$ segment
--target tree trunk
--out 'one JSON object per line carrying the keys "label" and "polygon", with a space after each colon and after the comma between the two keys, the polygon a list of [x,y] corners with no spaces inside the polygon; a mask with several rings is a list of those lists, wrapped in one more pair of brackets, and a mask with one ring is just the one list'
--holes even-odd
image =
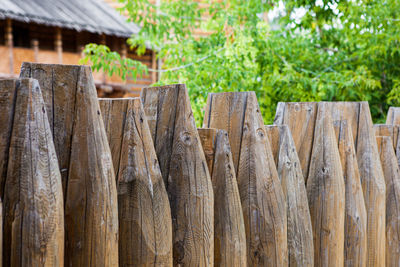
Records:
{"label": "tree trunk", "polygon": [[256,97],[255,92],[237,92],[230,93],[209,94],[204,121],[204,127],[223,129],[228,132],[231,146],[234,165],[236,171],[245,224],[247,249],[247,262],[249,266],[288,266],[286,203],[274,162],[270,146]]}
{"label": "tree trunk", "polygon": [[100,99],[100,106],[108,138],[112,153],[117,182],[119,223],[119,266],[172,266],[172,225],[170,208],[167,193],[165,189],[146,118],[139,98],[124,99]]}
{"label": "tree trunk", "polygon": [[214,229],[213,206],[214,200],[211,180],[190,105],[189,98],[185,85],[172,85],[161,87],[144,88],[141,95],[144,108],[152,135],[161,170],[169,197],[173,224],[173,235],[174,265],[193,266],[213,266],[214,260]]}
{"label": "tree trunk", "polygon": [[310,266],[314,266],[314,253],[312,227],[306,189],[299,159],[296,150],[294,142],[289,129],[286,125],[274,126],[276,125],[267,125],[266,129],[272,149],[278,173],[286,200],[288,238],[289,266],[293,267]]}
{"label": "tree trunk", "polygon": [[118,262],[118,220],[116,187],[111,155],[101,115],[92,74],[89,67],[82,66],[23,63],[20,76],[36,78],[40,83],[49,119],[62,176],[65,204],[65,228],[66,233],[65,266],[116,266]]}
{"label": "tree trunk", "polygon": [[8,104],[0,106],[1,122],[0,137],[9,136],[10,140],[2,139],[1,147],[8,154],[2,158],[7,159],[3,167],[4,200],[3,231],[3,266],[63,266],[64,254],[64,224],[63,201],[61,179],[54,146],[41,92],[38,81],[31,79],[20,79],[18,80],[6,80],[0,81],[0,89],[1,101]]}
{"label": "tree trunk", "polygon": [[198,130],[207,162],[213,186],[214,196],[214,266],[247,266],[246,242],[244,222],[242,210],[235,172],[233,164],[230,146],[227,132],[223,130],[204,128]]}
{"label": "tree trunk", "polygon": [[400,194],[400,171],[393,148],[393,145],[390,137],[386,136],[377,136],[377,142],[385,178],[386,184],[386,266],[391,267],[398,267],[400,263],[400,208],[399,204]]}

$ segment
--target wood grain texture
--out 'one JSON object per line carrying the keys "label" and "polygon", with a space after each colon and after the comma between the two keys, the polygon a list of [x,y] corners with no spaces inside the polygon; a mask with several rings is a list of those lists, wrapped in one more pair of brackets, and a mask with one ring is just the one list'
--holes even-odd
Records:
{"label": "wood grain texture", "polygon": [[367,102],[361,102],[359,116],[357,141],[356,145],[357,157],[361,181],[363,187],[364,197],[367,213],[368,222],[367,226],[368,238],[368,255],[367,266],[385,266],[385,198],[386,192],[382,166],[380,162],[371,116]]}
{"label": "wood grain texture", "polygon": [[314,262],[315,266],[343,266],[344,260],[344,228],[345,206],[345,188],[337,143],[333,127],[329,110],[323,105],[320,102],[317,107],[318,110],[316,119],[312,152],[310,163],[309,174],[307,181],[307,192],[312,223],[313,228],[314,250]]}
{"label": "wood grain texture", "polygon": [[238,187],[234,168],[232,158],[228,135],[226,131],[208,128],[198,129],[200,138],[206,158],[212,181],[214,194],[214,266],[247,266],[246,244],[246,240],[244,222]]}
{"label": "wood grain texture", "polygon": [[255,92],[236,92],[229,93],[209,94],[204,121],[204,127],[222,129],[228,132],[238,183],[245,223],[247,250],[248,266],[288,266],[286,203],[278,176],[256,97]]}
{"label": "wood grain texture", "polygon": [[311,157],[316,116],[317,112],[317,102],[297,102],[289,103],[280,102],[278,104],[274,124],[279,125],[284,124],[288,125],[293,137],[300,162],[304,178],[307,179]]}
{"label": "wood grain texture", "polygon": [[[375,124],[374,127],[375,135],[378,136],[387,136],[391,138],[392,139],[393,147],[395,151],[396,155],[400,155],[398,153],[400,150],[400,142],[398,142],[400,129],[400,125],[380,124]],[[400,162],[398,159],[399,165],[400,167]],[[399,156],[396,157],[399,158]]]}
{"label": "wood grain texture", "polygon": [[13,107],[7,110],[12,113],[2,117],[0,122],[2,126],[11,119],[12,127],[2,127],[1,132],[11,130],[8,151],[8,163],[5,172],[4,194],[3,249],[3,266],[63,266],[64,254],[64,220],[62,186],[54,145],[43,100],[38,82],[32,79],[21,79],[13,81],[0,81],[0,91],[2,96],[14,95]]}
{"label": "wood grain texture", "polygon": [[[1,198],[0,201],[0,230],[1,228],[0,235],[0,267],[4,266],[3,265],[3,204]],[[63,240],[62,243],[60,244],[63,244]]]}
{"label": "wood grain texture", "polygon": [[366,266],[367,260],[367,217],[361,182],[358,167],[356,154],[354,146],[354,141],[351,124],[346,120],[340,120],[334,122],[336,137],[338,141],[338,145],[345,185],[345,215],[344,248],[344,266],[352,267],[355,266]]}
{"label": "wood grain texture", "polygon": [[[384,250],[385,243],[384,236],[385,228],[384,217],[385,205],[384,201],[385,193],[385,185],[383,175],[382,167],[380,163],[368,102],[322,102],[321,105],[324,105],[331,115],[333,121],[342,120],[347,120],[351,125],[359,170],[367,213],[368,252],[367,257],[367,266],[384,266],[385,255]],[[287,123],[293,134],[298,152],[304,175],[304,168],[307,169],[306,164],[308,154],[300,151],[308,151],[315,145],[310,141],[299,141],[302,146],[300,150],[296,141],[296,136],[311,136],[300,134],[306,130],[298,130],[306,128],[314,123],[307,118],[309,117],[294,112],[297,110],[303,110],[299,107],[315,106],[314,102],[308,103],[285,103],[279,104],[275,120],[276,124]]]}
{"label": "wood grain texture", "polygon": [[214,260],[214,213],[213,208],[214,200],[211,180],[190,105],[188,93],[185,85],[178,84],[160,87],[144,88],[141,96],[144,109],[149,125],[163,177],[169,197],[171,207],[173,234],[174,265],[191,266],[213,266]]}
{"label": "wood grain texture", "polygon": [[386,266],[394,267],[400,265],[400,188],[400,172],[392,144],[391,137],[385,136],[377,136],[377,143],[384,174],[386,185],[386,262]]}
{"label": "wood grain texture", "polygon": [[313,239],[311,219],[308,205],[307,194],[300,164],[293,139],[287,125],[267,125],[266,129],[272,149],[283,191],[286,198],[288,238],[289,266],[314,266],[314,256]]}
{"label": "wood grain texture", "polygon": [[119,224],[119,266],[172,266],[172,222],[168,196],[165,188],[147,121],[145,117],[140,98],[127,98],[123,99],[100,99],[99,101],[105,127],[112,152],[115,171],[117,178]]}
{"label": "wood grain texture", "polygon": [[400,123],[400,107],[390,107],[388,111],[386,123],[387,124],[395,125],[399,125]]}
{"label": "wood grain texture", "polygon": [[65,252],[65,266],[116,266],[118,262],[118,224],[117,195],[111,155],[97,99],[96,91],[90,67],[84,66],[62,65],[53,65],[30,63],[23,63],[20,77],[32,77],[38,79],[42,90],[50,123],[53,133],[53,137],[63,181],[65,209],[65,231],[66,235]]}

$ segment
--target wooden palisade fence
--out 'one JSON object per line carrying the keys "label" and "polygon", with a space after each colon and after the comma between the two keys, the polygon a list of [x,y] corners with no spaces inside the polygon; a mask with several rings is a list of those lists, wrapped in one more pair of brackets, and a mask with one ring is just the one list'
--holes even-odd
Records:
{"label": "wooden palisade fence", "polygon": [[[368,103],[366,102],[322,102],[294,103],[279,103],[275,119],[275,124],[287,124],[292,131],[302,166],[303,172],[310,177],[310,162],[312,158],[311,152],[318,143],[315,143],[315,135],[313,131],[318,121],[317,114],[320,108],[324,107],[327,115],[331,116],[333,122],[344,120],[351,126],[356,152],[359,173],[363,190],[365,205],[367,213],[367,266],[385,266],[385,184],[382,167],[380,161],[370,113]],[[307,181],[307,189],[310,188]],[[307,140],[311,137],[313,141]]]}
{"label": "wooden palisade fence", "polygon": [[305,184],[294,142],[289,129],[286,125],[268,125],[266,128],[277,168],[278,173],[286,200],[287,214],[287,235],[289,262],[289,266],[293,267],[298,266],[314,266],[314,255],[312,227]]}
{"label": "wooden palisade fence", "polygon": [[47,115],[39,84],[35,79],[20,79],[16,80],[0,80],[0,119],[2,127],[0,127],[0,143],[2,163],[1,175],[2,193],[4,208],[2,233],[3,243],[3,266],[63,266],[64,254],[64,218],[61,179]]}
{"label": "wooden palisade fence", "polygon": [[173,236],[173,251],[174,265],[191,266],[212,266],[214,262],[214,228],[213,209],[214,203],[212,185],[206,161],[190,105],[188,93],[185,85],[180,84],[161,87],[144,88],[141,96],[144,109],[152,136],[161,171],[169,197],[171,208]]}
{"label": "wooden palisade fence", "polygon": [[227,131],[208,128],[203,128],[198,130],[212,180],[214,195],[214,266],[247,266],[246,241],[243,215],[242,210],[235,172],[233,164]]}
{"label": "wooden palisade fence", "polygon": [[145,117],[140,98],[133,98],[129,99],[99,99],[104,123],[112,153],[117,185],[118,197],[119,231],[119,266],[172,266],[172,223],[168,197],[161,174],[153,144],[151,134]]}
{"label": "wooden palisade fence", "polygon": [[288,266],[287,235],[287,221],[285,200],[274,162],[270,146],[256,97],[255,92],[238,92],[236,93],[209,94],[204,121],[204,127],[223,129],[228,133],[232,150],[232,155],[237,177],[245,224],[247,249],[247,262],[249,266]]}
{"label": "wooden palisade fence", "polygon": [[141,98],[98,100],[90,67],[23,63],[19,79],[0,80],[0,207],[0,266],[213,266],[366,266],[370,267],[400,266],[400,108],[390,108],[386,125],[373,125],[367,102],[335,102],[279,103],[274,125],[264,126],[255,92],[241,92],[209,94],[204,119],[204,128],[196,129],[186,86],[181,84],[143,89]]}
{"label": "wooden palisade fence", "polygon": [[102,119],[91,70],[89,67],[68,65],[53,65],[29,63],[23,63],[20,76],[38,79],[43,95],[61,173],[64,193],[65,211],[65,266],[116,266],[118,262],[118,218],[116,185],[110,150],[108,145],[107,138]]}

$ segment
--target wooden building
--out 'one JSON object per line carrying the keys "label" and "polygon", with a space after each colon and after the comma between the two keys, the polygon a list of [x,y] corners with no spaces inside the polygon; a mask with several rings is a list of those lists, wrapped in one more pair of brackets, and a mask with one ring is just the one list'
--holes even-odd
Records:
{"label": "wooden building", "polygon": [[[128,23],[114,8],[101,0],[0,0],[0,78],[17,77],[22,62],[26,61],[46,63],[79,64],[84,46],[89,43],[105,44],[122,55],[131,58],[139,60],[151,68],[156,69],[157,64],[155,52],[148,48],[143,56],[137,56],[134,51],[128,48],[126,44],[127,38],[141,30],[138,26],[132,23]],[[138,96],[141,88],[155,82],[157,78],[156,73],[150,73],[136,79],[128,78],[126,82],[115,76],[109,77],[102,73],[94,73],[95,80],[99,96],[106,97]]]}

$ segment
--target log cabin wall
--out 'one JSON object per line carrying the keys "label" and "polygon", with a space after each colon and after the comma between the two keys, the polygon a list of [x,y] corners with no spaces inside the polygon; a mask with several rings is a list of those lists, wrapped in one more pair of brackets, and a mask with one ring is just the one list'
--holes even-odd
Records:
{"label": "log cabin wall", "polygon": [[[84,46],[89,43],[101,43],[102,39],[102,35],[84,31],[80,32],[70,29],[53,27],[30,23],[24,23],[12,20],[0,20],[0,56],[2,60],[0,62],[0,78],[5,78],[16,77],[19,72],[22,62],[36,62],[52,64],[65,64],[78,65],[81,58]],[[150,73],[141,77],[129,77],[124,81],[116,75],[110,77],[100,72],[94,72],[94,77],[99,97],[126,97],[139,96],[141,88],[146,87],[157,81],[157,75]],[[154,51],[147,49],[144,55],[138,56],[134,50],[127,49],[126,38],[116,37],[118,36],[105,35],[105,43],[110,49],[135,60],[139,60],[150,68],[157,68],[157,63]]]}

